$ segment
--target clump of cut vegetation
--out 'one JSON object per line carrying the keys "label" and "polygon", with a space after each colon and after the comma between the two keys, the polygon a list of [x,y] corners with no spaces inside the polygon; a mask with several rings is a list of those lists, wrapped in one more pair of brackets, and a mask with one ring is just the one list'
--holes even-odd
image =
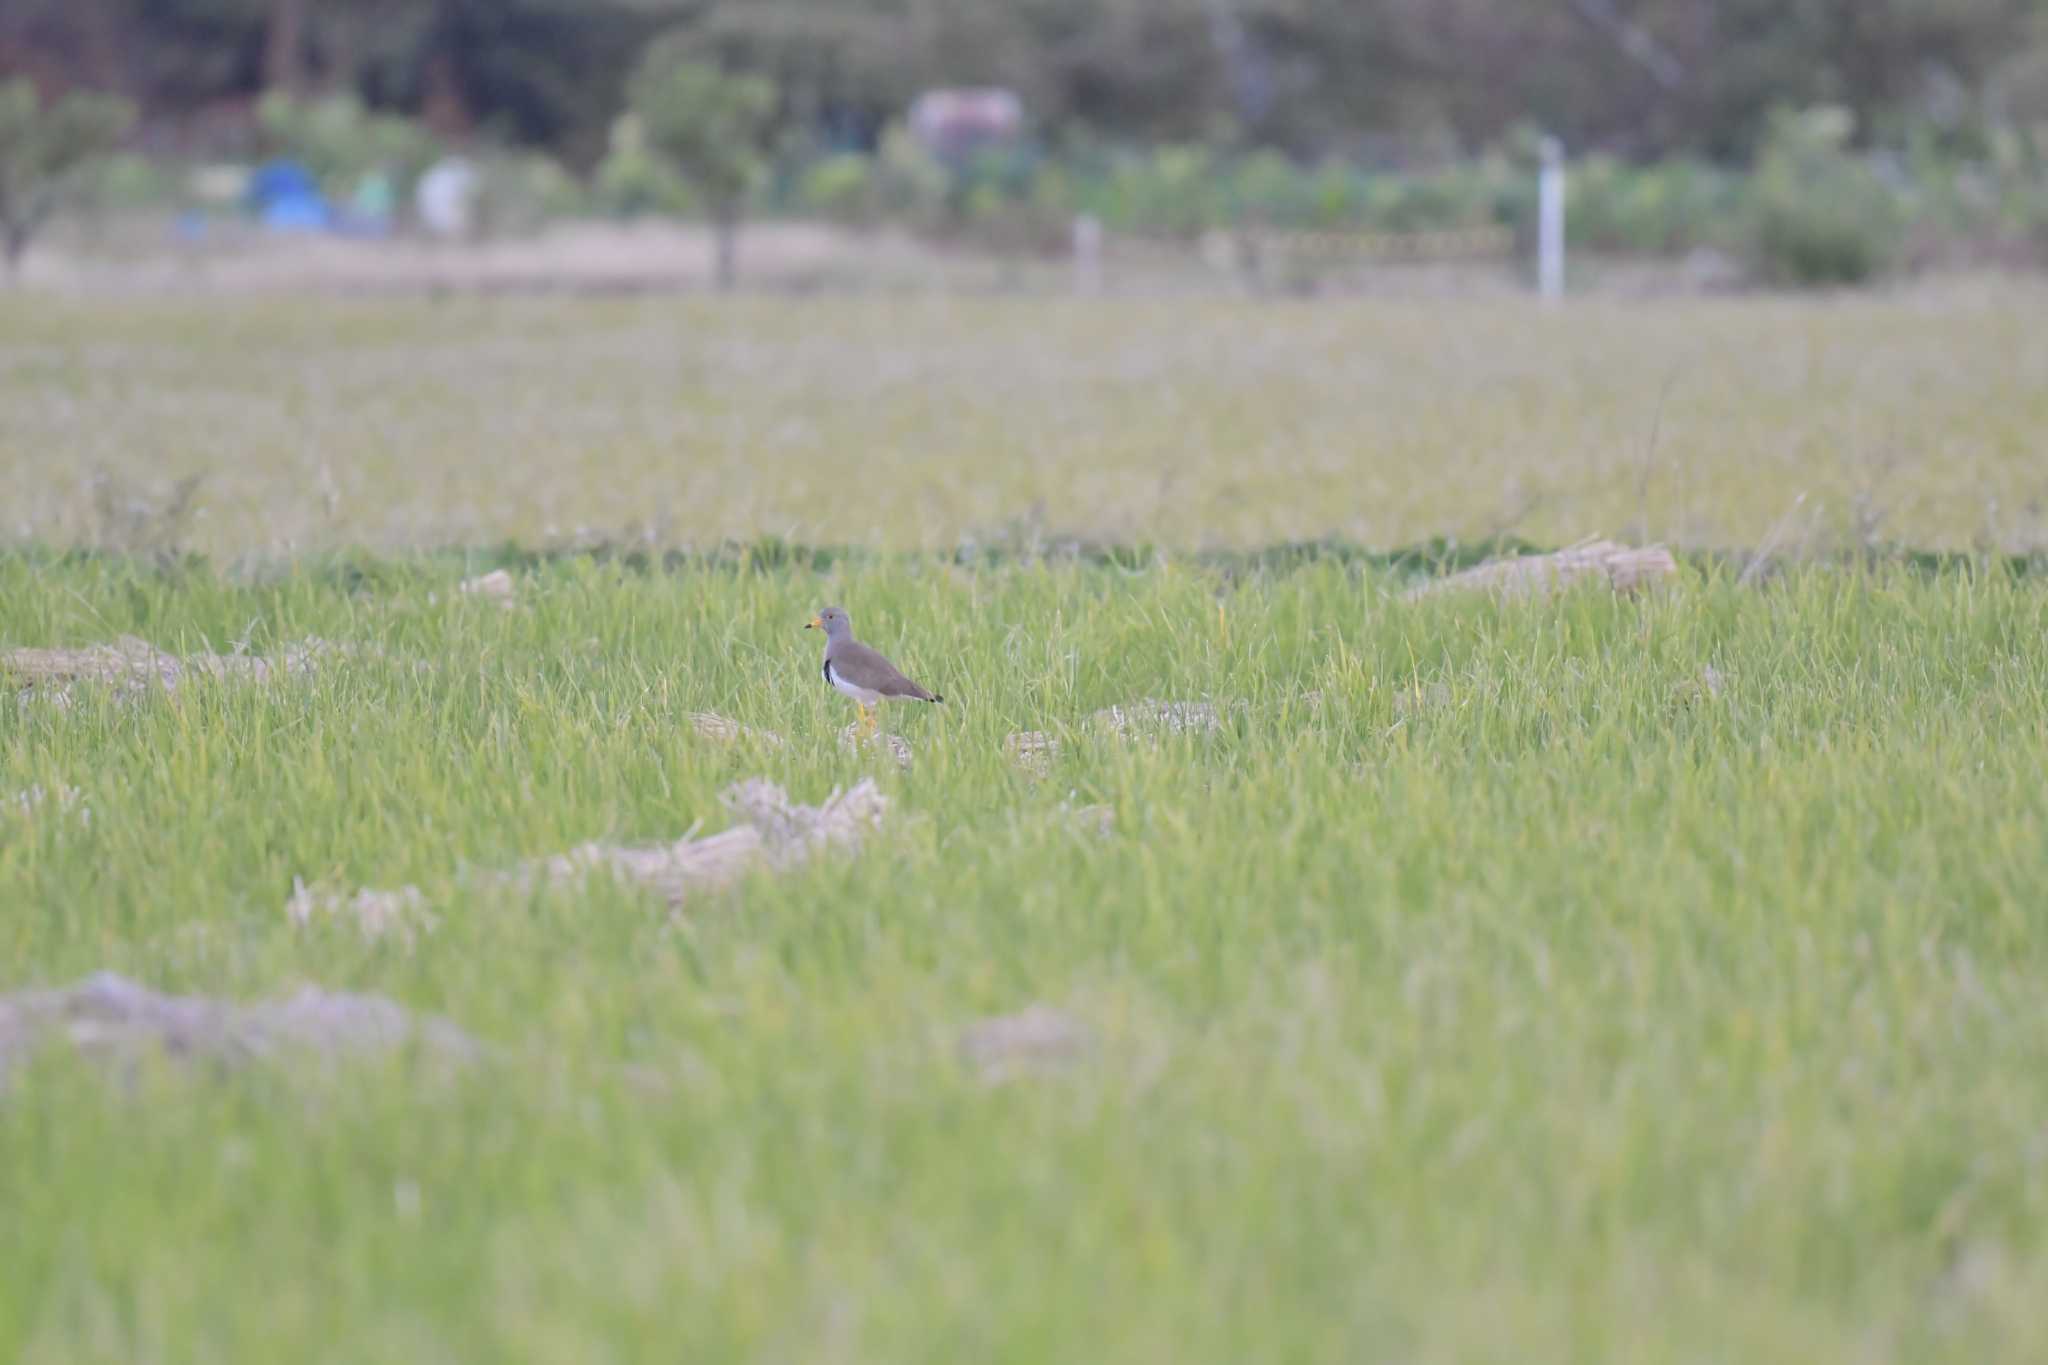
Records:
{"label": "clump of cut vegetation", "polygon": [[1483,591],[1511,597],[1542,596],[1586,582],[1602,582],[1618,593],[1632,593],[1665,581],[1678,573],[1677,561],[1663,546],[1633,547],[1606,540],[1591,540],[1552,553],[1495,559],[1447,577],[1426,581],[1410,591],[1410,599],[1446,592]]}
{"label": "clump of cut vegetation", "polygon": [[163,995],[111,972],[101,972],[64,989],[23,991],[0,995],[0,1103],[12,1070],[40,1051],[60,1043],[97,1063],[131,1072],[153,1055],[227,1065],[265,1060],[288,1061],[310,1054],[335,1056],[388,1054],[409,1046],[420,1046],[443,1060],[466,1062],[479,1056],[479,1045],[446,1020],[420,1019],[388,999],[304,988],[285,998],[247,1005],[201,997]]}
{"label": "clump of cut vegetation", "polygon": [[[781,786],[763,779],[734,784],[719,799],[740,821],[719,834],[699,837],[692,832],[666,844],[627,846],[600,840],[473,879],[493,895],[518,901],[541,889],[573,887],[594,875],[609,876],[624,884],[649,891],[676,907],[690,896],[723,889],[759,868],[789,868],[828,848],[851,851],[880,825],[890,801],[868,780],[845,792],[835,791],[816,807],[793,803]],[[410,885],[390,890],[364,889],[347,893],[309,886],[297,879],[285,912],[300,927],[326,916],[353,920],[369,939],[395,935],[410,942],[416,933],[435,924],[420,888]]]}

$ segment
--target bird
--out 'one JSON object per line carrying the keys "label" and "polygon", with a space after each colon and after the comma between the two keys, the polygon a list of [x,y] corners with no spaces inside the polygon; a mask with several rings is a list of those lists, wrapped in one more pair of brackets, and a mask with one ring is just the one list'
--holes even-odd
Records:
{"label": "bird", "polygon": [[826,682],[855,701],[860,708],[862,733],[873,733],[877,722],[874,708],[885,698],[940,703],[945,699],[905,677],[884,655],[854,639],[849,616],[841,607],[823,607],[804,628],[825,631],[827,642],[821,671]]}

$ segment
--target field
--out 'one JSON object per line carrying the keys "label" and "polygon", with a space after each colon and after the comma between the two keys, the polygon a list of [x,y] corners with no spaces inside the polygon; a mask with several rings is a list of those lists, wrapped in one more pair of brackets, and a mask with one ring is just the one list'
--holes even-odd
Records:
{"label": "field", "polygon": [[[937,550],[1035,532],[1194,548],[1333,536],[1385,549],[1440,535],[1518,534],[1543,543],[1628,533],[1692,546],[1829,550],[1897,540],[1920,549],[2047,548],[2048,286],[1989,280],[1874,299],[1593,302],[1552,315],[1531,304],[1451,301],[1360,304],[1213,299],[1083,301],[911,295],[872,298],[70,301],[25,295],[0,311],[0,533],[13,539],[134,546],[96,504],[163,501],[175,480],[200,480],[180,545],[224,559],[356,546],[388,551],[497,543],[693,545],[774,534],[798,543]],[[117,497],[94,499],[95,472]]]}
{"label": "field", "polygon": [[[347,1055],[125,1053],[91,1032],[0,1055],[0,1358],[12,1360],[2024,1361],[2048,1354],[2048,788],[2048,591],[2041,576],[2048,362],[2038,289],[1965,287],[1880,298],[1587,307],[1023,300],[9,301],[0,334],[0,772],[0,990],[60,987],[107,969],[157,991],[257,1003],[308,985],[385,997],[474,1041]],[[542,876],[533,862],[585,845],[657,846],[738,826],[721,793],[759,777],[808,806],[871,779],[883,806],[856,844],[754,865],[671,900],[582,867]],[[1440,564],[1377,550],[1509,534],[1554,544],[1599,531],[1679,546],[1679,578],[1643,595],[1405,596]],[[841,740],[853,708],[820,682],[809,616],[828,601],[948,701],[886,714],[910,761]],[[32,677],[17,649],[102,646],[135,635],[176,684]],[[459,588],[503,566],[509,600]]]}

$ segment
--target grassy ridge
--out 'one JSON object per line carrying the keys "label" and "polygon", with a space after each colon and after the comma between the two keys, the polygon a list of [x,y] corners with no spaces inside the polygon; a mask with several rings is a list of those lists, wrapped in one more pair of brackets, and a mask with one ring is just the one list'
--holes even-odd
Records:
{"label": "grassy ridge", "polygon": [[[1639,604],[1585,592],[1546,606],[1394,599],[1399,572],[1327,561],[1262,575],[1184,564],[960,564],[900,558],[657,576],[578,558],[529,565],[514,610],[456,597],[446,565],[383,563],[367,576],[155,574],[112,560],[0,559],[0,644],[86,643],[133,631],[170,650],[322,637],[386,650],[287,685],[189,684],[173,699],[0,707],[0,790],[78,788],[92,816],[0,808],[0,950],[14,980],[58,982],[107,966],[164,987],[252,997],[310,979],[440,1011],[511,1054],[463,1080],[400,1061],[335,1075],[151,1076],[127,1094],[59,1055],[39,1061],[0,1108],[0,1357],[27,1359],[368,1359],[2033,1359],[2041,1354],[2048,962],[2037,890],[2048,876],[2048,594],[2009,572],[1801,571],[1754,591],[1713,565]],[[878,771],[896,814],[861,856],[758,877],[674,915],[612,885],[510,898],[460,874],[605,836],[653,840],[722,821],[715,794],[736,777],[768,775],[807,801],[876,769],[834,741],[851,708],[817,681],[807,613],[828,598],[950,704],[889,714],[917,754],[910,772]],[[1097,1047],[1072,1070],[988,1090],[955,1056],[962,1026],[1040,1000],[1087,1023]],[[293,875],[422,888],[440,924],[410,949],[282,914]],[[1095,708],[1145,697],[1218,701],[1220,734],[1127,745],[1087,723]],[[686,722],[703,708],[787,735],[785,749],[707,743]],[[1031,781],[1000,750],[1022,728],[1066,740],[1049,779]],[[1115,809],[1107,838],[1071,818],[1085,802]]]}

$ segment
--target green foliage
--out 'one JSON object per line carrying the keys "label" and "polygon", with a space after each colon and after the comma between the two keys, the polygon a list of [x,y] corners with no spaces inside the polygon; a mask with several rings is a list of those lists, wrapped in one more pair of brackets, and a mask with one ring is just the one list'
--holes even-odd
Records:
{"label": "green foliage", "polygon": [[300,161],[330,190],[344,192],[363,176],[381,170],[407,185],[430,165],[441,148],[429,129],[416,120],[370,110],[354,95],[339,95],[303,102],[277,92],[264,97],[258,107],[258,124],[272,150]]}
{"label": "green foliage", "polygon": [[1903,214],[1899,199],[1869,162],[1850,149],[1855,119],[1845,110],[1827,107],[1804,111],[1779,111],[1772,116],[1766,141],[1747,191],[1749,266],[1761,277],[1777,283],[1802,286],[1852,285],[1867,281],[1888,268],[1899,245]]}
{"label": "green foliage", "polygon": [[[407,111],[448,100],[473,123],[586,165],[596,159],[636,54],[654,32],[680,26],[693,53],[724,71],[772,80],[793,120],[866,138],[931,86],[1000,80],[1022,94],[1037,126],[1057,140],[1092,133],[1135,144],[1213,141],[1221,124],[1311,161],[1371,138],[1412,158],[1435,146],[1468,149],[1494,144],[1533,113],[1574,147],[1743,161],[1757,148],[1770,106],[1840,100],[1872,129],[1909,119],[1937,76],[1969,93],[2036,90],[2048,36],[2039,0],[1893,0],[1865,5],[1752,0],[1633,0],[1626,4],[1513,4],[1484,0],[1074,0],[355,0],[305,6],[306,56],[329,85]],[[249,95],[275,8],[269,0],[10,0],[0,7],[0,48],[77,81],[106,78],[109,34],[120,34],[118,72],[144,107],[182,112]]]}
{"label": "green foliage", "polygon": [[[1741,177],[1719,169],[1684,159],[1638,167],[1612,157],[1596,155],[1575,163],[1570,169],[1568,231],[1572,244],[1599,251],[1665,256],[1733,236],[1740,208]],[[1533,222],[1534,207],[1532,199],[1524,207],[1528,222]]]}
{"label": "green foliage", "polygon": [[589,198],[581,185],[552,158],[542,153],[500,152],[485,156],[481,162],[478,207],[479,226],[486,235],[499,236],[531,231],[550,221],[572,217],[588,210]]}
{"label": "green foliage", "polygon": [[821,159],[804,169],[797,187],[797,202],[803,209],[825,219],[855,226],[865,226],[873,222],[880,212],[878,176],[872,159],[855,154],[843,153]]}
{"label": "green foliage", "polygon": [[594,175],[591,190],[592,203],[603,212],[615,217],[674,216],[688,212],[695,202],[690,187],[672,164],[650,151],[640,115],[626,112],[614,120],[606,153]]}
{"label": "green foliage", "polygon": [[16,267],[30,240],[62,206],[66,196],[77,192],[89,170],[115,150],[134,120],[134,107],[122,98],[75,91],[45,105],[31,82],[23,78],[0,82],[0,250],[10,268]]}
{"label": "green foliage", "polygon": [[775,86],[762,76],[731,75],[694,55],[686,44],[664,39],[649,47],[629,86],[629,102],[641,125],[649,151],[668,160],[695,187],[715,217],[728,220],[738,214],[749,192],[765,178],[778,104]]}
{"label": "green foliage", "polygon": [[935,229],[945,225],[949,217],[952,179],[947,169],[925,150],[900,119],[887,125],[879,140],[876,156],[876,177],[888,212],[921,228]]}

